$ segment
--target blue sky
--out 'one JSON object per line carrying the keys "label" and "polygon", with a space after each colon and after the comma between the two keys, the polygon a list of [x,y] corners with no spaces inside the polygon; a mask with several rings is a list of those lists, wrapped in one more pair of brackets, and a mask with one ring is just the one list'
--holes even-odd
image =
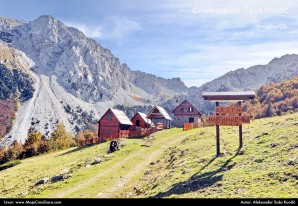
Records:
{"label": "blue sky", "polygon": [[298,53],[298,3],[294,0],[281,1],[277,0],[249,0],[245,1],[233,0],[214,0],[208,1],[198,0],[194,1],[186,0],[106,0],[0,0],[0,16],[32,21],[42,15],[51,15],[68,25],[78,28],[87,36],[94,39],[103,46],[111,50],[113,54],[119,58],[121,63],[125,63],[133,70],[140,70],[166,78],[180,77],[187,86],[199,86],[230,71],[259,64],[266,64],[274,58],[287,54]]}

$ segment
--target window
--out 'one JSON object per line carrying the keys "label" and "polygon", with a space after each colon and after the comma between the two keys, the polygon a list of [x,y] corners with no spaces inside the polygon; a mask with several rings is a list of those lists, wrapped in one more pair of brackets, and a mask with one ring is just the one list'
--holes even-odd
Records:
{"label": "window", "polygon": [[107,116],[108,120],[112,120],[112,114],[110,112]]}
{"label": "window", "polygon": [[180,108],[180,112],[183,112],[184,110],[184,108]]}
{"label": "window", "polygon": [[192,112],[192,107],[189,107],[189,112]]}

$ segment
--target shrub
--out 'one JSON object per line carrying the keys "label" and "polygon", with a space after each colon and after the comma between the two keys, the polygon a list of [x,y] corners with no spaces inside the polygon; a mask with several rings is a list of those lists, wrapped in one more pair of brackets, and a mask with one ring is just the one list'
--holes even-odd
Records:
{"label": "shrub", "polygon": [[44,135],[41,133],[36,131],[33,131],[29,132],[27,140],[25,142],[24,146],[28,146],[33,144],[37,144],[42,140]]}
{"label": "shrub", "polygon": [[94,133],[91,131],[88,130],[84,131],[84,136],[86,140],[91,139],[94,137]]}
{"label": "shrub", "polygon": [[6,156],[6,152],[4,148],[0,150],[0,164],[2,164],[6,162],[7,161]]}
{"label": "shrub", "polygon": [[59,123],[56,128],[53,132],[49,141],[51,150],[52,149],[55,150],[65,149],[76,145],[74,138],[66,132],[65,128],[63,123]]}
{"label": "shrub", "polygon": [[39,142],[38,149],[38,153],[41,154],[46,153],[50,151],[50,145],[48,140],[42,140]]}
{"label": "shrub", "polygon": [[38,150],[39,146],[36,142],[35,144],[27,145],[25,148],[25,157],[30,157],[35,156],[39,154]]}
{"label": "shrub", "polygon": [[24,149],[22,144],[16,141],[15,140],[11,146],[10,146],[6,152],[6,157],[7,157],[6,161],[14,160],[17,159],[21,159],[24,153]]}
{"label": "shrub", "polygon": [[15,166],[21,163],[20,160],[16,160],[14,161],[8,162],[2,165],[0,165],[0,171],[4,170],[11,167]]}

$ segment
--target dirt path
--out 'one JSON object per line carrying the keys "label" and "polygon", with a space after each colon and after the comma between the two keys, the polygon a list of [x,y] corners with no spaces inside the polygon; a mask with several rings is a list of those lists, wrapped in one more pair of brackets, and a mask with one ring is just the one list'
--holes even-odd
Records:
{"label": "dirt path", "polygon": [[[147,155],[145,160],[138,164],[133,166],[128,174],[127,174],[118,179],[115,184],[111,186],[106,190],[100,192],[96,198],[106,198],[113,197],[113,192],[114,192],[127,184],[134,176],[140,172],[160,155],[164,151],[169,147],[185,139],[179,134],[161,138],[160,140],[156,140],[152,143],[160,145],[153,151]],[[93,183],[106,175],[111,172],[116,171],[120,169],[122,165],[134,158],[139,157],[149,148],[145,147],[133,153],[124,159],[108,169],[100,173],[96,176],[85,180],[70,188],[66,188],[56,193],[50,195],[49,197],[61,198],[65,197],[74,192],[78,191],[83,188]]]}
{"label": "dirt path", "polygon": [[147,166],[152,162],[168,148],[172,145],[173,145],[183,140],[179,134],[180,137],[172,137],[171,141],[167,141],[167,145],[166,146],[162,146],[157,149],[148,156],[146,156],[146,159],[139,164],[135,166],[131,172],[124,176],[120,179],[112,186],[110,187],[108,191],[106,191],[99,193],[97,197],[100,198],[113,198],[114,196],[113,197],[114,192],[120,189],[124,186],[136,175],[140,172]]}

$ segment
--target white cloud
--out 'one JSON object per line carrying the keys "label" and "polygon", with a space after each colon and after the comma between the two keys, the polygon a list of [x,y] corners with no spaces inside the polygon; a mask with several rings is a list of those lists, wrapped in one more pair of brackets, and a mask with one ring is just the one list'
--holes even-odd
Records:
{"label": "white cloud", "polygon": [[141,27],[138,23],[127,18],[116,16],[118,17],[114,17],[110,18],[109,26],[106,25],[106,29],[105,31],[104,38],[108,39],[121,39],[141,29]]}
{"label": "white cloud", "polygon": [[[199,86],[208,81],[210,81],[232,70],[243,68],[247,69],[251,66],[268,64],[273,58],[282,56],[288,54],[298,53],[298,41],[287,41],[289,42],[261,43],[247,46],[239,45],[221,45],[205,47],[203,51],[198,47],[194,51],[180,55],[172,53],[162,60],[158,62],[159,67],[154,70],[148,70],[147,72],[159,73],[159,75],[167,78],[179,77],[184,81],[187,86]],[[160,51],[155,51],[154,55],[158,56],[160,55]],[[156,56],[148,56],[147,59],[154,59]]]}
{"label": "white cloud", "polygon": [[93,38],[102,38],[103,34],[102,27],[97,25],[96,26],[92,25],[88,25],[84,23],[72,22],[65,22],[64,21],[65,25],[79,29],[82,32],[88,37]]}
{"label": "white cloud", "polygon": [[107,18],[105,22],[94,25],[90,25],[85,23],[75,22],[65,22],[66,25],[69,26],[76,28],[83,32],[87,37],[93,38],[113,40],[121,40],[131,34],[141,29],[141,27],[137,22],[130,20],[126,17],[122,17],[114,16],[115,17],[111,17]]}

